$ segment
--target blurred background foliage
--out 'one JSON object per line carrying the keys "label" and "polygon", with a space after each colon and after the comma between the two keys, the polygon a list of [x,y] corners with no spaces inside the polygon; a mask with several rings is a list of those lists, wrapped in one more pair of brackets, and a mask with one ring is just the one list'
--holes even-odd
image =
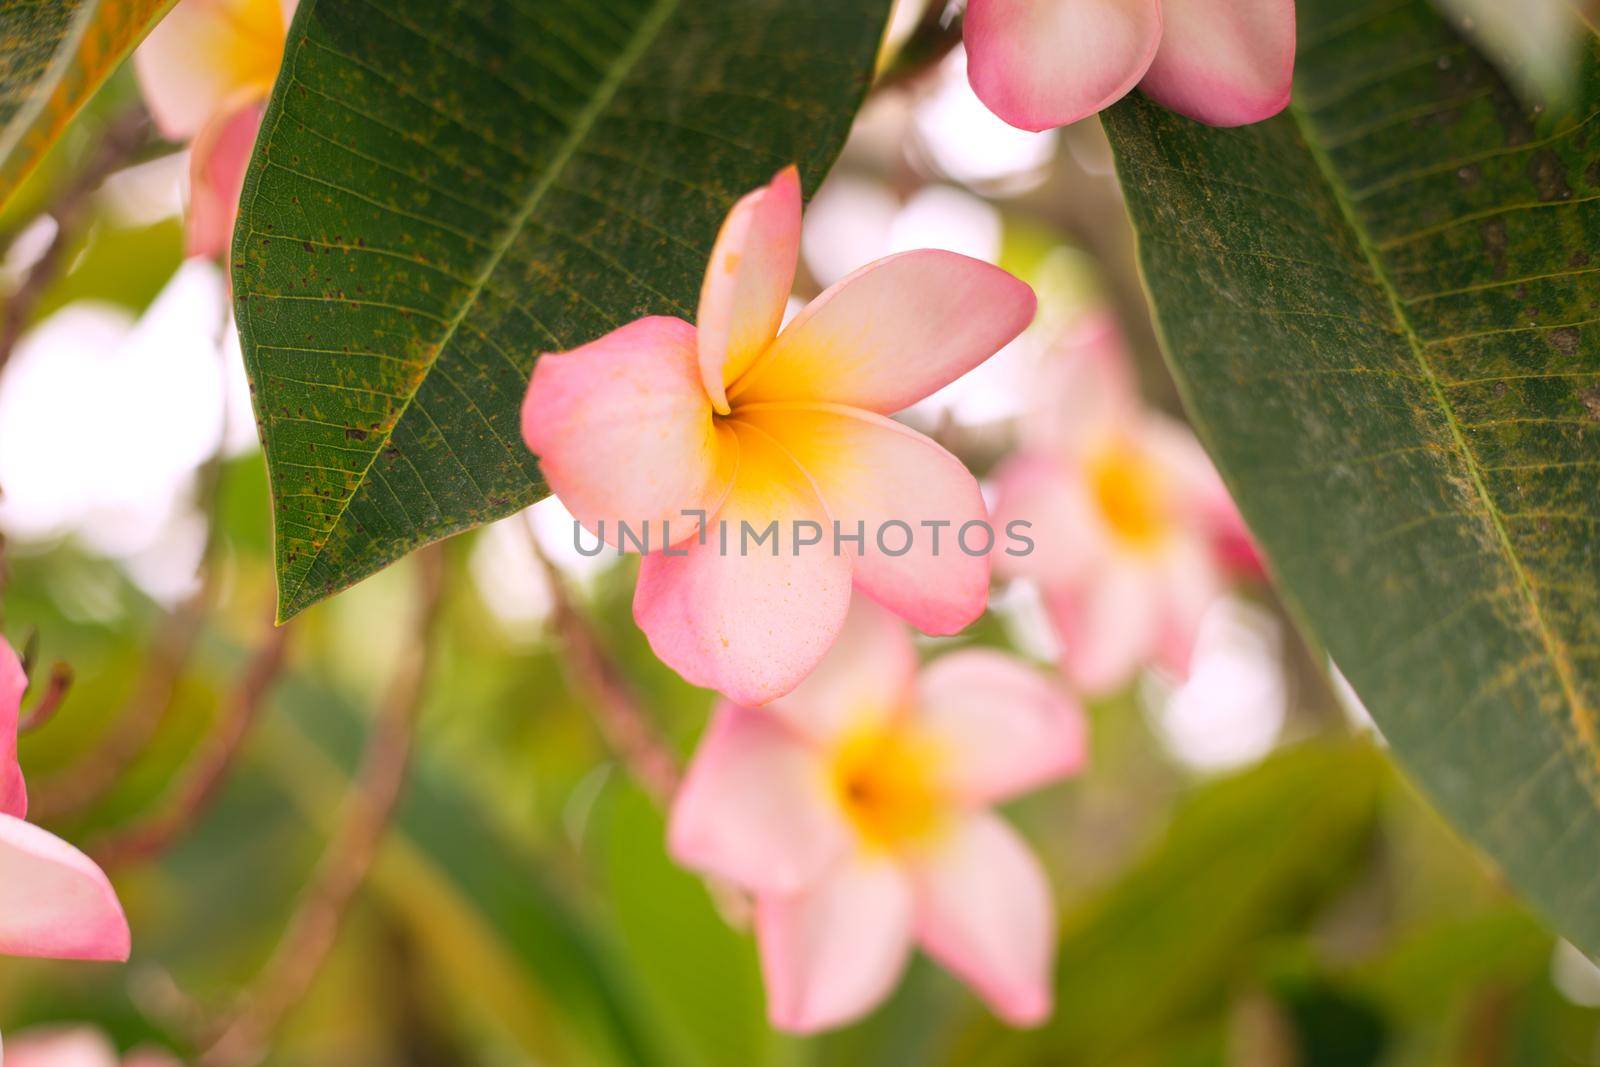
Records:
{"label": "blurred background foliage", "polygon": [[[538,537],[666,737],[687,755],[711,701],[654,660],[629,616],[633,563],[579,558],[555,501],[446,545],[444,592],[412,779],[364,893],[344,920],[328,965],[278,1033],[269,1063],[284,1065],[556,1064],[601,1067],[869,1067],[909,1064],[1132,1067],[1600,1064],[1600,971],[1545,931],[1396,775],[1378,737],[1315,651],[1302,646],[1264,585],[1242,590],[1231,608],[1248,638],[1207,692],[1183,694],[1156,678],[1093,708],[1094,758],[1086,776],[1023,801],[1011,813],[1047,862],[1063,913],[1056,1018],[1039,1032],[1005,1031],[953,979],[919,961],[894,999],[860,1026],[812,1040],[777,1035],[765,1025],[759,971],[739,901],[674,867],[663,852],[662,813],[613,760],[549,627],[552,591],[529,546]],[[269,626],[273,589],[266,479],[244,399],[220,272],[181,261],[180,159],[155,148],[105,183],[0,382],[0,527],[7,535],[4,633],[18,643],[36,632],[40,663],[70,663],[76,680],[58,717],[23,741],[22,756],[46,825],[91,848],[164,812],[221,721],[219,709]],[[126,1048],[148,1042],[188,1053],[198,1018],[228,1005],[269,958],[320,855],[407,637],[419,563],[411,558],[296,620],[287,665],[239,762],[195,828],[158,855],[114,870],[136,934],[129,967],[0,960],[0,1030],[88,1021]],[[1150,401],[1176,413],[1134,269],[1131,239],[1098,124],[1027,135],[995,121],[967,91],[958,50],[924,75],[874,95],[842,160],[808,212],[802,291],[812,292],[894,248],[941,245],[996,261],[1033,282],[1045,299],[1042,330],[1106,303],[1118,310]],[[52,236],[42,213],[136,96],[126,70],[108,82],[0,218],[4,284],[12,286]],[[1005,450],[1028,391],[1006,356],[913,414],[982,473]],[[1049,650],[1025,591],[1007,590],[972,633],[951,641],[1001,644],[1042,662]],[[106,789],[87,799],[65,790],[137,714],[149,729]],[[153,715],[139,695],[180,621],[193,620],[194,641]],[[98,400],[93,358],[141,360]],[[67,377],[48,369],[68,349],[83,357]],[[920,13],[908,4],[894,32],[911,32]],[[166,466],[141,483],[125,472]]]}

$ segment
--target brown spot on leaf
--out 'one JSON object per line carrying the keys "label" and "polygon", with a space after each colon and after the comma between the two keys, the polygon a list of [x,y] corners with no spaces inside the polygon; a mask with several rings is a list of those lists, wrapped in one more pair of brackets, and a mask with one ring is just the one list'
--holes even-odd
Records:
{"label": "brown spot on leaf", "polygon": [[1508,237],[1505,221],[1501,218],[1494,218],[1483,223],[1480,229],[1486,251],[1492,261],[1494,278],[1505,278],[1507,271],[1507,257]]}
{"label": "brown spot on leaf", "polygon": [[1578,395],[1588,412],[1591,419],[1600,422],[1600,387],[1592,386],[1578,390]]}
{"label": "brown spot on leaf", "polygon": [[1577,353],[1581,342],[1581,332],[1575,327],[1563,327],[1549,331],[1546,336],[1549,343],[1562,354],[1566,356],[1572,356]]}
{"label": "brown spot on leaf", "polygon": [[1565,165],[1555,152],[1547,148],[1533,153],[1528,164],[1528,174],[1537,189],[1541,202],[1551,202],[1570,199],[1572,191],[1567,179]]}

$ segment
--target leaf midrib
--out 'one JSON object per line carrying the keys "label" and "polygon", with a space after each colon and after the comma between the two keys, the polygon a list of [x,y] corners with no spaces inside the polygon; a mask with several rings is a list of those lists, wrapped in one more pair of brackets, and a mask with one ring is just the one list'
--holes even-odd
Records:
{"label": "leaf midrib", "polygon": [[483,266],[470,285],[458,311],[449,320],[418,378],[418,387],[410,392],[377,442],[348,495],[340,503],[331,522],[305,564],[300,580],[291,588],[280,588],[277,612],[279,624],[285,621],[284,609],[304,585],[344,517],[392,435],[420,391],[421,382],[427,377],[484,291],[490,279],[536,209],[561,175],[627,78],[679,5],[680,0],[655,0],[583,109],[577,115],[546,169],[534,183],[518,212],[508,221],[501,238],[494,243]]}
{"label": "leaf midrib", "polygon": [[[1379,251],[1357,216],[1349,190],[1309,125],[1301,105],[1293,101],[1288,110],[1298,135],[1316,165],[1390,307],[1395,320],[1410,349],[1420,373],[1446,423],[1452,443],[1470,479],[1474,491],[1486,513],[1501,553],[1510,567],[1532,623],[1558,681],[1577,737],[1592,758],[1600,757],[1600,745],[1593,714],[1581,698],[1571,664],[1545,618],[1540,598],[1513,544],[1485,480],[1481,465],[1467,440],[1460,421],[1426,352],[1426,345],[1409,318],[1401,294],[1385,270]],[[1589,765],[1579,777],[1590,785],[1588,792],[1600,808],[1600,794],[1593,786],[1594,765]]]}

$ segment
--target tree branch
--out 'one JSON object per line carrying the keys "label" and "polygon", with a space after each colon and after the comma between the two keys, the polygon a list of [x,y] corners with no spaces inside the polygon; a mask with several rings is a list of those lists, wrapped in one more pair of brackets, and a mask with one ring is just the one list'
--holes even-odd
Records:
{"label": "tree branch", "polygon": [[605,741],[633,777],[659,803],[665,807],[676,792],[681,776],[677,760],[624,676],[604,650],[588,619],[575,607],[563,577],[549,561],[528,528],[527,534],[534,556],[544,570],[551,593],[553,612],[552,623],[567,652],[564,665],[575,688],[590,695],[595,720]]}
{"label": "tree branch", "polygon": [[402,790],[411,755],[416,721],[433,661],[434,633],[443,591],[443,556],[437,544],[417,553],[421,587],[414,636],[402,655],[367,743],[358,777],[345,803],[341,820],[274,953],[240,1003],[217,1027],[218,1035],[198,1059],[199,1067],[242,1067],[259,1062],[267,1048],[271,1034],[306,994],[330,953],[346,913],[365,881]]}
{"label": "tree branch", "polygon": [[107,127],[99,145],[73,180],[64,186],[48,213],[57,224],[56,234],[43,254],[33,265],[0,311],[0,370],[4,367],[42,298],[67,265],[68,253],[89,219],[93,196],[105,179],[134,160],[150,140],[151,124],[145,108],[136,105],[112,121]]}

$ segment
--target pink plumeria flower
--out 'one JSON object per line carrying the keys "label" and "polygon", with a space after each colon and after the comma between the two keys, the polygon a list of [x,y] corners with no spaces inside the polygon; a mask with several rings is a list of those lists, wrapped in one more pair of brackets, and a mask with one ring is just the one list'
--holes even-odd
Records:
{"label": "pink plumeria flower", "polygon": [[853,609],[844,637],[796,691],[758,711],[725,701],[716,710],[670,813],[669,847],[677,862],[747,889],[755,896],[755,925],[773,1025],[806,1033],[842,1025],[868,1012],[894,988],[915,944],[971,985],[1001,1018],[1016,1026],[1038,1025],[1051,1013],[1056,930],[1052,895],[1045,874],[1024,840],[988,807],[1072,774],[1085,760],[1086,726],[1077,706],[1035,672],[1007,655],[988,650],[953,651],[918,674],[915,650],[903,625],[866,602]]}
{"label": "pink plumeria flower", "polygon": [[181,1062],[168,1053],[151,1049],[136,1049],[125,1058],[121,1057],[108,1039],[96,1029],[85,1027],[45,1027],[22,1032],[6,1049],[4,1062],[7,1067],[181,1067]]}
{"label": "pink plumeria flower", "polygon": [[1062,665],[1071,682],[1091,696],[1120,689],[1144,664],[1153,663],[1184,677],[1204,610],[1226,589],[1228,568],[1254,558],[1248,535],[1216,471],[1188,428],[1142,405],[1116,325],[1109,315],[1091,316],[1042,379],[1040,391],[1050,397],[1024,427],[1024,446],[996,472],[996,526],[1026,521],[1035,546],[1031,554],[1001,556],[1004,576],[1036,581],[1061,644]]}
{"label": "pink plumeria flower", "polygon": [[130,949],[130,932],[120,904],[105,874],[86,856],[51,833],[25,822],[27,800],[22,775],[16,759],[16,738],[21,702],[27,683],[20,660],[10,645],[0,638],[0,955],[86,960],[127,960]]}
{"label": "pink plumeria flower", "polygon": [[[989,560],[957,549],[956,535],[966,523],[987,521],[979,487],[961,462],[926,437],[888,417],[963,375],[1018,335],[1032,319],[1036,302],[1030,287],[992,265],[946,251],[912,251],[873,262],[824,291],[779,332],[797,263],[801,221],[800,176],[792,166],[736,204],[720,231],[702,289],[697,327],[671,317],[642,318],[574,351],[539,358],[523,408],[523,433],[554,493],[589,531],[620,547],[619,521],[663,535],[642,559],[633,612],[657,655],[686,678],[747,705],[758,705],[793,689],[827,652],[843,624],[854,587],[930,634],[956,633],[983,612],[988,597]],[[747,550],[742,524],[759,533],[776,521],[777,539]]]}
{"label": "pink plumeria flower", "polygon": [[1295,14],[1293,0],[969,0],[964,23],[968,76],[975,93],[1000,118],[1018,128],[1037,131],[1072,124],[1113,104],[1136,86],[1160,104],[1212,126],[1237,126],[1262,120],[1280,112],[1289,100],[1295,52]]}
{"label": "pink plumeria flower", "polygon": [[141,92],[159,130],[169,140],[191,142],[187,251],[191,255],[214,257],[223,254],[229,246],[244,176],[265,107],[281,62],[288,23],[298,0],[181,0],[135,51],[134,65]]}

